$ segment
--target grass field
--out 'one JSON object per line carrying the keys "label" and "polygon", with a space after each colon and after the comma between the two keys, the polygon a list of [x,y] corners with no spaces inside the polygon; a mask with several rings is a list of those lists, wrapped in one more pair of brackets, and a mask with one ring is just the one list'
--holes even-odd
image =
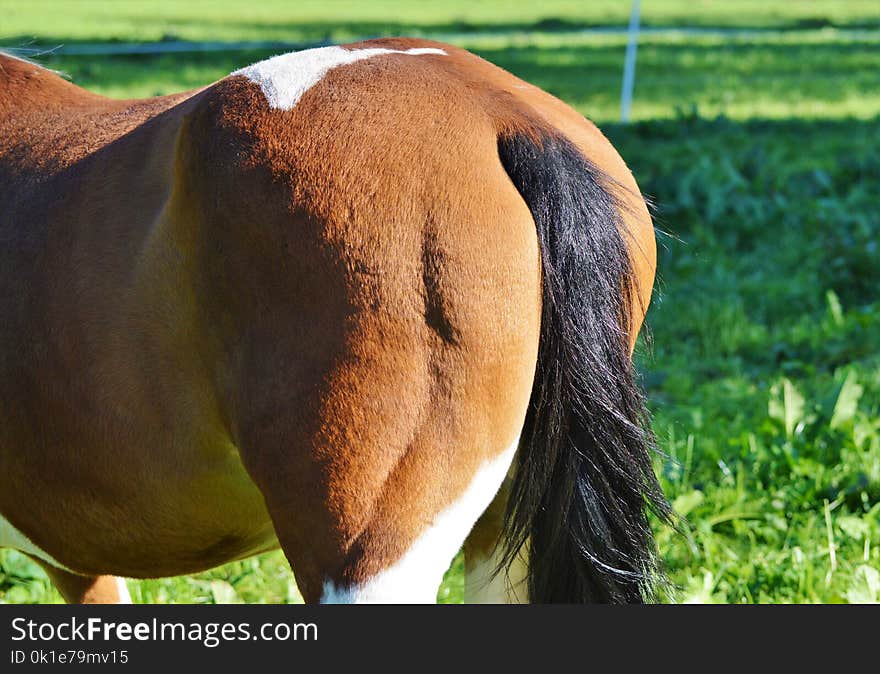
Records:
{"label": "grass field", "polygon": [[[668,602],[880,602],[880,210],[877,206],[880,178],[880,12],[876,2],[714,2],[644,1],[645,20],[655,25],[708,25],[783,29],[752,38],[646,36],[640,45],[632,126],[616,124],[623,42],[619,36],[575,33],[575,27],[623,24],[630,3],[546,2],[509,6],[500,2],[453,2],[445,4],[268,2],[246,12],[239,3],[160,2],[161,11],[147,12],[147,2],[116,3],[111,16],[95,14],[105,3],[0,3],[2,45],[21,44],[22,36],[36,36],[39,46],[103,39],[156,40],[171,36],[195,40],[320,39],[387,32],[455,31],[463,45],[565,99],[599,123],[632,168],[644,192],[655,200],[660,238],[660,279],[649,316],[653,345],[637,354],[664,457],[656,463],[667,493],[688,521],[684,537],[658,527],[659,545],[675,589]],[[268,53],[231,52],[141,57],[47,57],[43,62],[68,73],[77,83],[114,96],[142,96],[203,85]],[[136,602],[279,602],[300,600],[284,557],[276,552],[195,577],[129,582]],[[10,602],[59,601],[38,568],[18,553],[0,553],[0,600]],[[462,600],[461,559],[457,559],[440,592],[442,602]],[[822,26],[875,28],[857,33]]]}
{"label": "grass field", "polygon": [[[540,2],[503,2],[499,0],[448,0],[432,3],[397,0],[262,0],[257,3],[243,3],[236,0],[128,0],[112,3],[102,0],[0,0],[0,39],[35,38],[41,43],[99,40],[281,40],[348,39],[354,36],[385,34],[489,31],[502,32],[626,25],[631,7],[628,1],[544,0]],[[880,27],[880,17],[875,0],[798,0],[794,2],[755,0],[645,0],[642,4],[643,22],[650,26],[712,26],[791,29],[831,27]]]}

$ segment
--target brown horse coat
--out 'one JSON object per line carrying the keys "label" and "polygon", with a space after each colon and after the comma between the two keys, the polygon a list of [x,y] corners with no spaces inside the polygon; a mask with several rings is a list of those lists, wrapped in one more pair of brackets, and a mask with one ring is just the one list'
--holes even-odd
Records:
{"label": "brown horse coat", "polygon": [[306,600],[317,601],[333,586],[357,587],[397,563],[441,513],[461,499],[478,470],[516,445],[532,389],[541,317],[541,267],[533,217],[498,160],[499,132],[554,128],[619,184],[640,302],[633,309],[633,341],[649,300],[655,266],[653,228],[635,183],[620,157],[593,124],[553,97],[461,49],[421,40],[386,39],[344,47],[429,50],[419,54],[384,53],[329,69],[288,109],[272,106],[259,82],[237,73],[199,91],[140,101],[113,101],[94,95],[33,64],[0,55],[0,514],[47,562],[77,574],[152,577],[191,573],[282,545]]}

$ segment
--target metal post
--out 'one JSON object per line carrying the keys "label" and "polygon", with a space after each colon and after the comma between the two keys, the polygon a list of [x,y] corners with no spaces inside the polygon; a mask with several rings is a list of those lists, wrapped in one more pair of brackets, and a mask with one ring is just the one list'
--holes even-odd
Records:
{"label": "metal post", "polygon": [[634,85],[636,56],[640,19],[640,0],[633,0],[629,25],[621,95],[621,122],[629,122]]}

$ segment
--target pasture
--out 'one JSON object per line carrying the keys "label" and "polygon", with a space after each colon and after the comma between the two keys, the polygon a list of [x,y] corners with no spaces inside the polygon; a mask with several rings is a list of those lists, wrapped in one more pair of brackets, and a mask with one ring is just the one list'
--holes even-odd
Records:
{"label": "pasture", "polygon": [[[640,41],[632,125],[616,123],[625,36],[580,29],[625,24],[629,3],[546,2],[510,8],[497,0],[426,5],[384,1],[371,3],[266,2],[246,11],[240,3],[155,3],[39,2],[0,2],[0,47],[28,47],[40,62],[92,90],[115,97],[142,97],[202,86],[273,52],[260,50],[129,56],[63,56],[45,50],[94,41],[244,40],[323,41],[381,34],[441,34],[565,100],[599,124],[627,161],[645,194],[654,200],[660,237],[660,274],[648,320],[651,336],[636,353],[662,452],[656,463],[665,491],[687,523],[683,535],[658,527],[658,541],[672,584],[668,602],[880,602],[880,208],[880,14],[874,1],[736,2],[643,1],[645,24],[759,29],[756,35],[646,33]],[[297,602],[301,597],[280,551],[190,577],[128,582],[135,602]],[[0,601],[15,603],[61,601],[38,567],[16,551],[0,551]],[[438,598],[453,604],[462,598],[461,558],[449,571]]]}

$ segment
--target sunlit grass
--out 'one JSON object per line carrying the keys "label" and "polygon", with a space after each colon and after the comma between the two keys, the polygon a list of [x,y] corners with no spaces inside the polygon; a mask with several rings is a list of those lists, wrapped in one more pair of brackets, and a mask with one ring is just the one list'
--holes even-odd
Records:
{"label": "sunlit grass", "polygon": [[[42,40],[132,40],[150,41],[166,39],[212,40],[278,40],[349,39],[354,36],[409,33],[420,31],[463,31],[553,28],[566,29],[600,25],[623,26],[628,22],[630,2],[619,1],[545,0],[541,2],[507,2],[500,0],[448,0],[432,3],[407,0],[262,0],[257,3],[243,3],[236,0],[128,0],[112,3],[100,0],[0,0],[0,38],[38,37]],[[767,2],[763,0],[738,0],[729,3],[718,0],[653,0],[642,3],[642,18],[647,25],[666,26],[694,25],[786,28],[836,26],[876,26],[880,23],[875,0],[800,0],[796,2]]]}

